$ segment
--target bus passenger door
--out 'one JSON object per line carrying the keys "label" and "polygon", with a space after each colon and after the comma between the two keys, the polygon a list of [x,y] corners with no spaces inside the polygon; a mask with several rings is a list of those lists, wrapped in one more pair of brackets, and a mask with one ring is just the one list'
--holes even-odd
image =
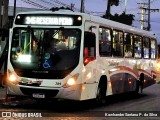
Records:
{"label": "bus passenger door", "polygon": [[95,94],[96,84],[95,85],[96,77],[95,79],[96,73],[96,35],[92,32],[85,31],[84,36],[84,40],[83,57],[83,63],[84,65],[82,78],[83,86],[82,88],[86,88],[81,90],[83,90],[82,93],[82,98],[81,98],[82,100],[87,99],[95,98]]}

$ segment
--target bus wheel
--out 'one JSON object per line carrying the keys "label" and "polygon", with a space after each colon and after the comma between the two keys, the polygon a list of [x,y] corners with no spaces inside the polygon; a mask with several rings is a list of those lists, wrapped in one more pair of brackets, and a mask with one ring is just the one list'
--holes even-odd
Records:
{"label": "bus wheel", "polygon": [[107,79],[101,79],[98,86],[96,98],[96,101],[101,104],[105,104],[106,102],[105,97],[106,97],[107,83]]}

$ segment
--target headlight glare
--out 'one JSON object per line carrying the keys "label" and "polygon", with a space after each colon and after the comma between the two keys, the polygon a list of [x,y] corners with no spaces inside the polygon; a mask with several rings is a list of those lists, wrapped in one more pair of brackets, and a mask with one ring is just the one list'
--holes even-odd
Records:
{"label": "headlight glare", "polygon": [[17,78],[16,77],[14,74],[11,74],[9,77],[9,79],[11,82],[15,82]]}

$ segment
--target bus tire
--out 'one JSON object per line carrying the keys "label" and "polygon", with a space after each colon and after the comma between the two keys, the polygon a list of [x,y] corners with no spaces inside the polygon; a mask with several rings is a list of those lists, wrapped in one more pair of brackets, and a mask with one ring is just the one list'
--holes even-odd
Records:
{"label": "bus tire", "polygon": [[106,98],[107,84],[107,78],[105,76],[101,78],[97,89],[96,101],[100,104],[105,104],[106,103],[105,96]]}

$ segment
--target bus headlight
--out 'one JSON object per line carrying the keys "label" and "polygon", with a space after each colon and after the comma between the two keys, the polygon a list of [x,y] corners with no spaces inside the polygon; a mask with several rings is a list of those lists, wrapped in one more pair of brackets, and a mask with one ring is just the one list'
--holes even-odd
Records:
{"label": "bus headlight", "polygon": [[71,86],[75,84],[76,82],[74,78],[69,78],[67,82],[68,85]]}
{"label": "bus headlight", "polygon": [[63,86],[64,88],[69,87],[75,85],[78,78],[79,74],[76,74],[74,75],[67,80],[67,81]]}
{"label": "bus headlight", "polygon": [[9,77],[9,81],[14,82],[16,81],[16,76],[13,74],[12,73]]}
{"label": "bus headlight", "polygon": [[11,73],[12,74],[9,74],[8,80],[13,83],[16,84],[20,83],[19,82],[17,76],[15,74]]}

